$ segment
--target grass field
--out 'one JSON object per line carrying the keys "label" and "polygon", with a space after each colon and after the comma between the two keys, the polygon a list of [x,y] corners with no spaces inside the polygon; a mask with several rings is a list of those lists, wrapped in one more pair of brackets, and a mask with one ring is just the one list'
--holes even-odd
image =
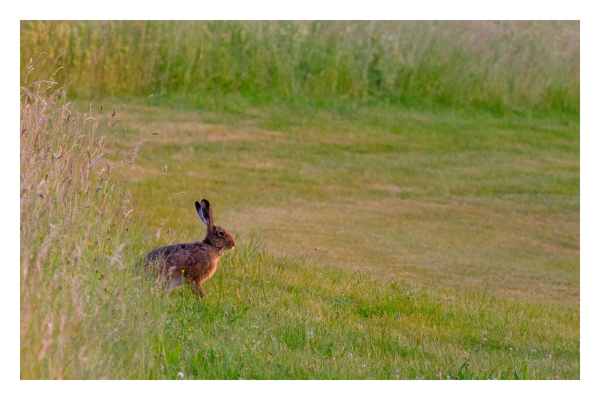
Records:
{"label": "grass field", "polygon": [[[242,246],[224,257],[217,274],[206,285],[209,297],[201,302],[186,291],[171,297],[155,296],[149,280],[127,282],[141,271],[111,267],[108,261],[79,264],[73,279],[116,274],[106,282],[86,288],[93,297],[84,303],[90,308],[107,305],[106,326],[95,326],[93,337],[80,336],[88,360],[89,368],[80,367],[82,355],[53,367],[27,360],[27,344],[44,335],[43,328],[23,342],[22,377],[56,377],[83,378],[175,378],[178,371],[195,378],[365,378],[396,379],[457,377],[462,365],[462,377],[474,378],[526,376],[534,379],[579,378],[579,287],[578,124],[569,118],[524,119],[519,117],[497,119],[485,114],[464,115],[454,111],[429,112],[359,105],[343,111],[308,106],[292,113],[292,106],[242,108],[235,112],[203,112],[127,104],[116,117],[122,125],[106,134],[108,165],[141,140],[149,139],[137,157],[124,184],[132,193],[131,231],[101,234],[91,245],[109,251],[129,235],[126,262],[132,266],[139,257],[160,244],[201,239],[202,230],[191,204],[206,196],[213,204],[216,222],[238,234]],[[252,232],[263,232],[262,239],[249,242]],[[110,311],[111,304],[121,312],[120,320]],[[59,271],[59,258],[53,259],[54,271]]]}
{"label": "grass field", "polygon": [[[310,258],[379,275],[442,287],[469,288],[531,299],[579,304],[579,126],[575,119],[548,118],[535,120],[512,117],[498,119],[482,113],[468,115],[450,111],[417,111],[381,106],[341,110],[308,107],[298,110],[289,106],[251,107],[235,112],[178,111],[155,107],[133,106],[124,108],[123,117],[128,134],[122,140],[130,145],[143,138],[150,139],[135,168],[140,180],[134,193],[138,199],[157,205],[170,194],[184,192],[159,209],[152,223],[168,218],[172,226],[203,234],[191,206],[198,195],[213,199],[220,224],[239,232],[264,231],[270,249],[289,254],[308,254]],[[169,171],[160,173],[165,163]]]}
{"label": "grass field", "polygon": [[[52,82],[26,80],[21,91],[21,379],[178,379],[260,379],[580,379],[579,244],[579,113],[527,103],[527,112],[465,104],[452,106],[419,102],[409,105],[381,96],[343,97],[306,92],[287,97],[233,92],[192,97],[188,93],[170,94],[84,97],[84,86],[73,97]],[[202,239],[204,231],[192,203],[203,198],[211,201],[216,223],[236,234],[238,245],[221,259],[217,272],[204,286],[209,296],[201,301],[184,288],[168,296],[137,265],[147,252],[161,245]]]}

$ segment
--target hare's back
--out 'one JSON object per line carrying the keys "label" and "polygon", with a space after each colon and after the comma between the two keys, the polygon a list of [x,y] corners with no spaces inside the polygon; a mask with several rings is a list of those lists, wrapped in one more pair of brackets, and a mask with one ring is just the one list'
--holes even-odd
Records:
{"label": "hare's back", "polygon": [[176,266],[183,269],[207,264],[209,256],[206,247],[200,242],[190,243],[176,244],[162,247],[151,251],[148,255],[146,264],[147,266],[162,267],[163,265]]}

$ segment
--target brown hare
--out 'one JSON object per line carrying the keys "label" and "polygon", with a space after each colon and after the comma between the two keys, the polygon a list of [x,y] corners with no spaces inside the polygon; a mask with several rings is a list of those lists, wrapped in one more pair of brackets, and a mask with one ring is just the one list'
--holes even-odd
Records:
{"label": "brown hare", "polygon": [[211,206],[207,200],[203,199],[201,203],[195,202],[196,209],[201,219],[207,226],[206,237],[200,242],[175,244],[155,249],[148,254],[145,265],[147,269],[159,272],[158,280],[171,290],[185,282],[189,284],[195,293],[199,293],[202,298],[207,295],[201,284],[209,279],[216,271],[218,261],[225,251],[232,249],[235,245],[235,241],[230,233],[218,226],[214,226]]}

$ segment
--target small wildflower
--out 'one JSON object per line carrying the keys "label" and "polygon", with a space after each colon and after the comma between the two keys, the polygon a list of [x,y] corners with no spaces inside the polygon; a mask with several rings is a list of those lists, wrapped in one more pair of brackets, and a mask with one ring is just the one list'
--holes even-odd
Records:
{"label": "small wildflower", "polygon": [[452,378],[449,376],[446,377],[447,381],[448,380]]}
{"label": "small wildflower", "polygon": [[188,331],[191,331],[190,327],[189,329],[188,327]]}
{"label": "small wildflower", "polygon": [[184,374],[181,372],[178,373],[178,378],[181,379],[184,377]]}
{"label": "small wildflower", "polygon": [[513,348],[509,348],[509,351],[513,351]]}
{"label": "small wildflower", "polygon": [[219,355],[217,354],[215,354],[215,358],[219,358]]}
{"label": "small wildflower", "polygon": [[353,357],[352,353],[348,353],[348,358],[353,358]]}
{"label": "small wildflower", "polygon": [[549,354],[547,355],[549,359],[552,359],[552,354]]}
{"label": "small wildflower", "polygon": [[363,368],[366,368],[366,364],[363,364]]}
{"label": "small wildflower", "polygon": [[481,344],[485,344],[487,340],[485,337],[480,341]]}

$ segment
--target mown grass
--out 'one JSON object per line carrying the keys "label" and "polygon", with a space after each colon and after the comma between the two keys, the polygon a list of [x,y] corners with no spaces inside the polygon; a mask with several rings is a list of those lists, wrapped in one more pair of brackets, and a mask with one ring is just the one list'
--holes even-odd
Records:
{"label": "mown grass", "polygon": [[[155,288],[154,279],[135,266],[148,251],[162,244],[190,240],[199,235],[198,222],[181,198],[203,192],[212,200],[226,186],[228,174],[236,178],[235,169],[224,165],[225,158],[245,162],[233,143],[205,140],[191,147],[184,130],[164,130],[144,147],[129,170],[129,163],[142,139],[151,138],[152,118],[163,121],[170,116],[184,123],[181,112],[142,107],[134,112],[107,107],[101,117],[94,103],[91,112],[65,111],[62,90],[43,97],[43,86],[22,96],[21,203],[21,379],[177,379],[180,371],[184,378],[231,379],[523,379],[579,379],[579,309],[566,296],[556,301],[516,299],[493,291],[454,286],[429,288],[398,279],[373,281],[370,267],[355,271],[305,257],[276,255],[265,250],[265,241],[248,236],[256,220],[238,231],[239,247],[222,258],[218,272],[205,286],[209,297],[201,301],[185,289],[167,297]],[[215,204],[216,222],[228,228],[253,212],[223,215],[244,197],[253,206],[268,201],[257,193],[271,187],[273,197],[298,196],[303,201],[323,201],[330,199],[318,190],[318,182],[310,181],[317,192],[305,191],[302,176],[290,176],[276,185],[255,166],[249,170],[245,187],[233,185],[229,195],[220,194]],[[177,155],[191,148],[203,155],[192,164],[200,179],[180,172]],[[533,203],[532,209],[563,208],[550,196]],[[310,164],[322,157],[298,150],[273,159],[307,157]],[[167,155],[171,173],[152,172],[148,164],[161,164]],[[368,190],[353,193],[358,201],[382,194]],[[234,128],[223,131],[217,125],[216,138],[240,135]],[[278,135],[272,131],[282,150],[291,145]],[[300,238],[316,231],[313,227],[300,229]],[[253,146],[246,142],[239,151],[252,153]],[[380,131],[368,131],[386,146]],[[545,280],[552,273],[537,271],[538,278]],[[365,138],[358,132],[352,132],[350,138]],[[254,140],[255,145],[268,145],[266,140]],[[149,126],[138,125],[141,114]],[[210,114],[203,117],[221,119],[221,115]],[[234,113],[231,122],[243,123]],[[432,198],[426,190],[420,200]],[[117,126],[129,128],[124,136]],[[517,204],[536,196],[517,199]]]}
{"label": "mown grass", "polygon": [[[45,57],[39,63],[40,71],[61,67],[60,76],[71,80],[71,95],[94,97],[112,95],[123,97],[156,95],[186,99],[187,103],[195,104],[208,95],[236,93],[254,99],[268,95],[287,98],[325,96],[360,99],[373,98],[404,104],[435,104],[454,107],[469,106],[501,113],[507,111],[551,110],[579,114],[579,21],[253,21],[21,21],[21,84],[26,73],[26,65],[45,51]],[[37,76],[34,71],[32,77],[43,79],[46,75]]]}
{"label": "mown grass", "polygon": [[[414,110],[382,105],[348,104],[330,108],[297,104],[218,106],[213,111],[152,107],[127,104],[123,111],[127,133],[118,137],[130,146],[143,138],[151,139],[135,168],[137,183],[135,193],[145,202],[158,208],[153,224],[169,219],[169,226],[201,235],[189,206],[200,196],[212,198],[219,224],[240,232],[263,231],[272,252],[307,253],[310,258],[353,269],[367,270],[382,277],[408,280],[431,286],[477,289],[532,300],[561,302],[579,307],[579,122],[574,118],[557,115],[535,118],[508,116],[499,119],[487,113],[446,110]],[[157,207],[172,193],[181,193],[166,206]],[[159,172],[167,163],[168,173]]]}

